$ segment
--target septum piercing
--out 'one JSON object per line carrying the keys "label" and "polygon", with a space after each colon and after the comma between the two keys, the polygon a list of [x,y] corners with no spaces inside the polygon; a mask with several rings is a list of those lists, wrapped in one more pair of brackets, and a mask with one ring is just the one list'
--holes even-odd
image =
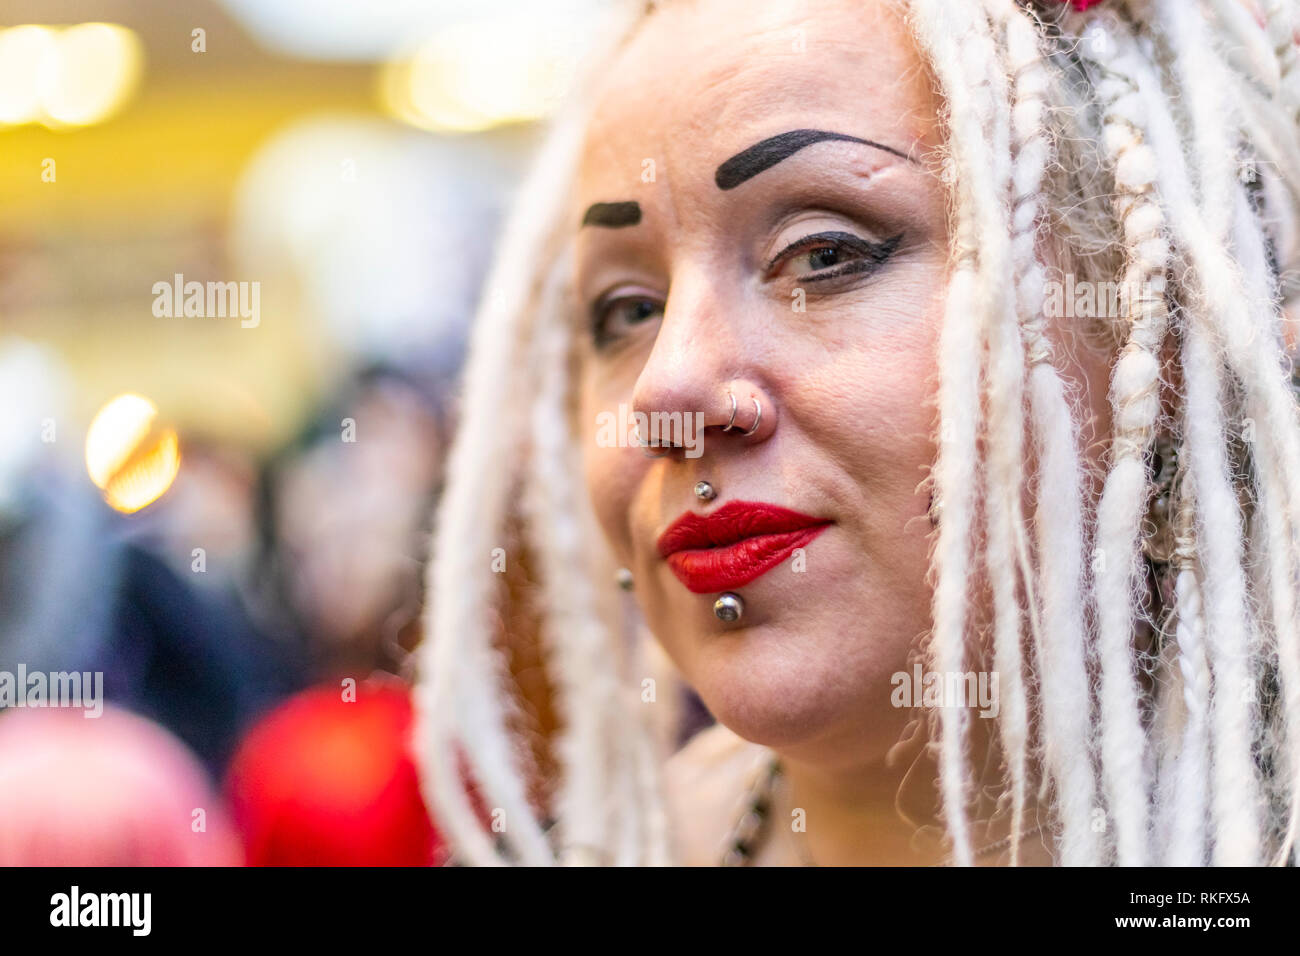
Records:
{"label": "septum piercing", "polygon": [[729,421],[723,429],[724,432],[732,430],[738,406],[733,392],[728,389],[728,394],[731,406]]}

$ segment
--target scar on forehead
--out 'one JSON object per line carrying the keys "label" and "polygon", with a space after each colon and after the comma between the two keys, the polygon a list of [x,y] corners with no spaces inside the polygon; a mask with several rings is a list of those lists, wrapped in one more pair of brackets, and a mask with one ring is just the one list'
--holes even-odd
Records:
{"label": "scar on forehead", "polygon": [[806,147],[822,141],[845,141],[861,144],[884,151],[909,161],[911,157],[891,147],[868,140],[841,133],[811,129],[798,129],[772,136],[742,151],[721,164],[715,173],[715,184],[723,191],[734,188]]}
{"label": "scar on forehead", "polygon": [[622,201],[620,202],[600,202],[592,204],[586,211],[582,221],[582,226],[592,225],[609,228],[619,228],[638,224],[641,220],[641,208],[637,201]]}

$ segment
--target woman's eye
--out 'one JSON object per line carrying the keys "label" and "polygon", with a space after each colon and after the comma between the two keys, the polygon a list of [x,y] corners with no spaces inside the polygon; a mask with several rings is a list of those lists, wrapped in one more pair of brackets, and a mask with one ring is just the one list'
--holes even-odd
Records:
{"label": "woman's eye", "polygon": [[838,247],[829,246],[810,251],[807,255],[808,262],[811,269],[815,271],[825,269],[841,263],[841,251]]}
{"label": "woman's eye", "polygon": [[646,296],[621,296],[598,301],[593,308],[593,320],[592,324],[593,338],[598,348],[602,347],[626,335],[632,328],[662,315],[663,304],[657,300]]}
{"label": "woman's eye", "polygon": [[814,282],[854,275],[868,274],[883,264],[901,241],[901,234],[880,242],[871,242],[852,233],[836,231],[811,234],[793,243],[771,260],[764,271],[769,276],[790,275],[804,282]]}

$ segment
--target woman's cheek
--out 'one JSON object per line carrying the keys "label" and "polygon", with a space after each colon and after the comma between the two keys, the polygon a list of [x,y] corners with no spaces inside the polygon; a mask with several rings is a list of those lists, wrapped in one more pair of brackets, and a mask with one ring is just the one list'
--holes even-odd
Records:
{"label": "woman's cheek", "polygon": [[637,460],[643,457],[637,449],[611,446],[598,435],[592,434],[583,441],[584,455],[584,476],[588,494],[601,530],[620,561],[628,561],[631,554],[631,543],[629,521],[632,499],[641,479],[642,468],[637,467]]}
{"label": "woman's cheek", "polygon": [[631,525],[633,505],[653,460],[635,445],[636,438],[631,412],[631,392],[640,366],[635,355],[620,357],[611,362],[591,355],[585,357],[578,377],[579,405],[576,435],[582,446],[584,476],[588,494],[603,534],[618,559],[629,566],[633,556]]}

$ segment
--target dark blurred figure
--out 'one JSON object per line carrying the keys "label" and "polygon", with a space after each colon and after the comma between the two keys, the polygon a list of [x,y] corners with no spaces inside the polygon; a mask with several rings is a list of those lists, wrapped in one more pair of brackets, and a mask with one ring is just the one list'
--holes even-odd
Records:
{"label": "dark blurred figure", "polygon": [[259,516],[260,554],[254,566],[253,589],[260,595],[259,606],[275,617],[277,630],[294,630],[310,656],[314,673],[322,678],[365,677],[375,671],[406,675],[409,655],[419,640],[423,568],[426,560],[434,504],[440,492],[449,421],[444,380],[384,365],[368,367],[320,414],[310,428],[269,462],[262,475]]}
{"label": "dark blurred figure", "polygon": [[0,522],[0,669],[12,671],[21,663],[30,671],[103,671],[105,699],[154,719],[179,736],[197,754],[213,777],[220,775],[240,735],[251,721],[281,698],[308,683],[308,673],[301,649],[257,627],[231,581],[219,582],[210,574],[203,589],[176,574],[150,539],[150,521],[115,514],[81,482],[58,473],[33,474]]}

